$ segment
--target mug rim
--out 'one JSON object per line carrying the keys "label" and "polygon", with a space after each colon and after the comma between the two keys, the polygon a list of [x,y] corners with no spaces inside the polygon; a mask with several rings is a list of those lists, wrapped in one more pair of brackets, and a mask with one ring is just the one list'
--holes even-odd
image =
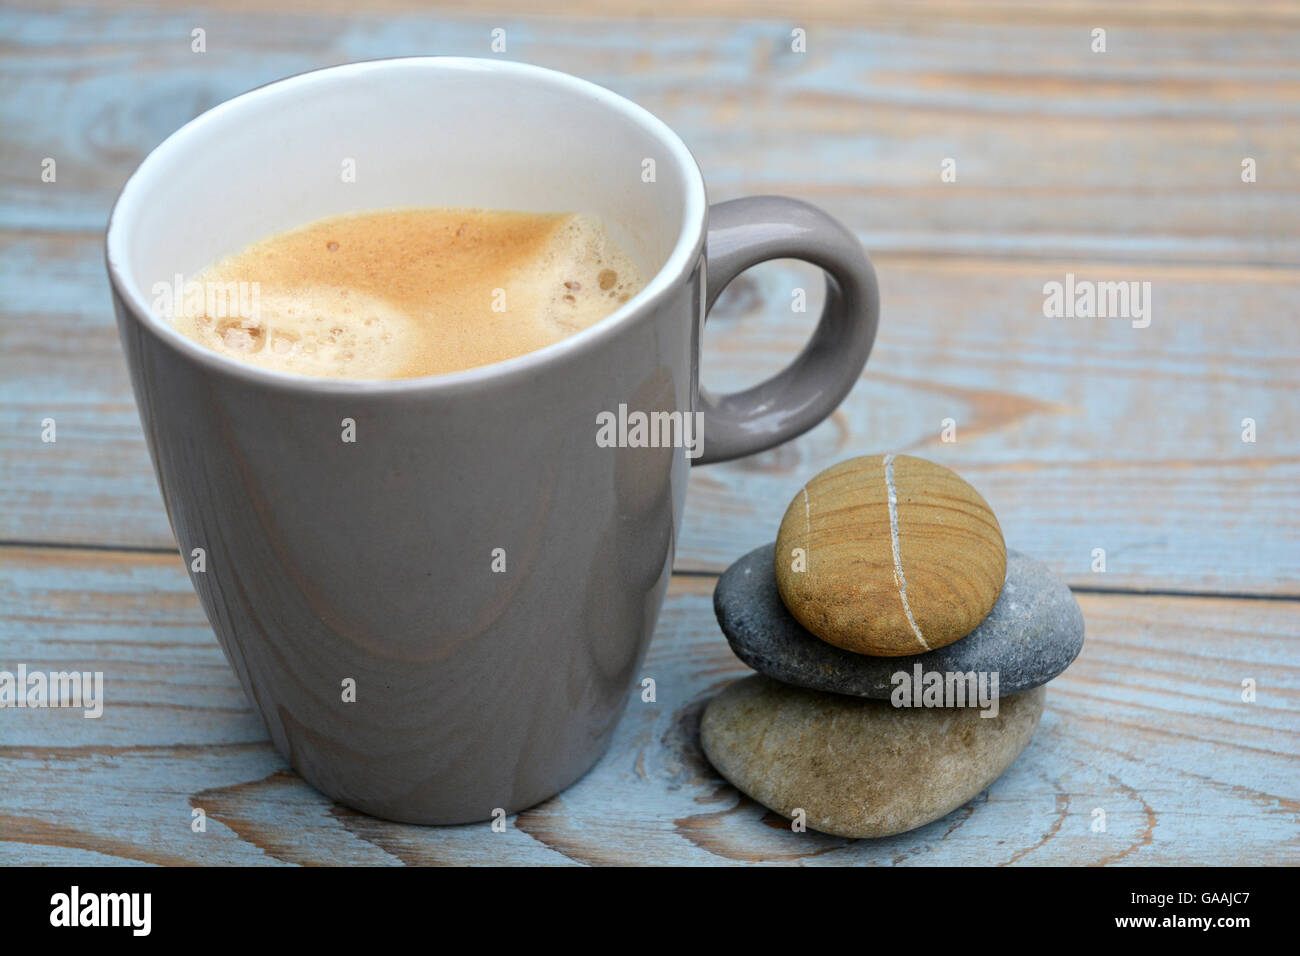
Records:
{"label": "mug rim", "polygon": [[[704,180],[697,161],[683,141],[666,123],[635,102],[593,82],[560,71],[517,61],[455,56],[411,56],[361,60],[303,72],[265,83],[217,104],[175,130],[145,156],[121,188],[109,215],[105,235],[105,261],[112,291],[137,322],[183,355],[213,371],[267,387],[324,394],[386,394],[421,390],[442,392],[468,389],[534,374],[605,342],[662,303],[701,257],[707,228],[708,206]],[[185,146],[183,141],[195,131],[276,87],[306,85],[322,74],[367,74],[400,65],[418,65],[444,70],[494,72],[528,80],[547,82],[597,101],[633,121],[666,147],[686,180],[684,224],[665,263],[635,296],[598,322],[556,342],[504,360],[451,372],[397,379],[372,379],[320,377],[251,365],[209,349],[183,334],[152,310],[133,282],[127,281],[126,244],[130,216],[147,201],[147,181],[154,167]]]}

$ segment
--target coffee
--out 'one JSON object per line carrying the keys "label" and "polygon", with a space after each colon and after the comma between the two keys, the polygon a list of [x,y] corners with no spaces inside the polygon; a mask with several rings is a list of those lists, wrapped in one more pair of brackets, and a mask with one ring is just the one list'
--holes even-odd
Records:
{"label": "coffee", "polygon": [[260,367],[321,377],[391,379],[440,374],[492,363],[542,348],[599,322],[642,288],[640,272],[598,219],[584,215],[441,208],[406,208],[329,217],[265,238],[213,264],[193,279],[208,292],[201,307],[174,308],[173,323],[179,331],[212,350]]}

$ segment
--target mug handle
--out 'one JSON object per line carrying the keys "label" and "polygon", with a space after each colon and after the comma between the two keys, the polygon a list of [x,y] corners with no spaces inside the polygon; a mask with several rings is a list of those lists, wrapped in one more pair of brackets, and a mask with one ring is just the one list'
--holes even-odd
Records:
{"label": "mug handle", "polygon": [[716,396],[700,386],[696,408],[703,412],[702,452],[693,465],[721,462],[761,451],[805,433],[832,413],[852,388],[867,361],[877,331],[879,308],[875,271],[855,236],[841,223],[813,205],[780,196],[754,196],[711,205],[706,246],[706,317],[724,288],[742,272],[763,261],[793,257],[820,266],[826,273],[826,301],[813,337],[790,365],[764,382],[739,392]]}

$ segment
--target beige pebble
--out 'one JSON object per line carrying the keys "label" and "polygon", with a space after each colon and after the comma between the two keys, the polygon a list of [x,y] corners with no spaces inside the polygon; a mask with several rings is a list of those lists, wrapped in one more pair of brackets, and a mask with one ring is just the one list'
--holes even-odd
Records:
{"label": "beige pebble", "polygon": [[790,820],[802,808],[808,829],[850,838],[884,837],[915,829],[940,818],[969,801],[994,782],[1028,745],[1045,706],[1044,686],[998,700],[997,717],[982,717],[979,707],[896,709],[889,701],[849,697],[803,689],[755,675],[731,684],[706,707],[700,729],[703,751],[720,774],[746,795]]}

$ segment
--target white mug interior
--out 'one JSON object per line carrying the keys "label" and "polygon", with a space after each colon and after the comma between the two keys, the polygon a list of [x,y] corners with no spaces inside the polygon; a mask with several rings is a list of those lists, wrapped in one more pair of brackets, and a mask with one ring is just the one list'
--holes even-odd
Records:
{"label": "white mug interior", "polygon": [[[187,352],[199,349],[150,309],[153,286],[186,277],[255,240],[329,215],[393,207],[434,206],[584,213],[598,216],[650,281],[645,288],[606,320],[559,343],[496,366],[519,363],[598,333],[658,295],[693,266],[703,238],[707,204],[699,166],[676,134],[645,109],[595,84],[555,71],[511,61],[444,57],[419,57],[363,62],[306,73],[264,86],[219,105],[178,130],[148,156],[123,189],[110,220],[106,242],[109,269],[123,296],[140,316]],[[290,373],[241,366],[242,375],[300,378]]]}

